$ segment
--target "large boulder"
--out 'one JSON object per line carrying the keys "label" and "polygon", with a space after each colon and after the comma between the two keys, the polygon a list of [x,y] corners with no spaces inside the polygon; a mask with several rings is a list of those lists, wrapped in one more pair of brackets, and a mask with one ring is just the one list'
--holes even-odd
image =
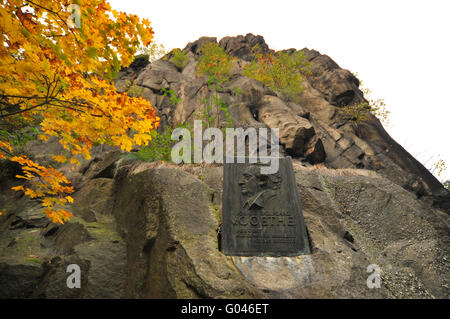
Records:
{"label": "large boulder", "polygon": [[181,80],[181,75],[173,64],[168,61],[163,60],[159,60],[152,63],[145,67],[136,79],[136,85],[143,87],[148,88],[154,91],[158,91],[165,87],[165,89],[169,88],[171,83],[178,82]]}
{"label": "large boulder", "polygon": [[305,147],[306,143],[314,136],[315,132],[314,128],[308,120],[297,115],[280,98],[273,96],[267,95],[262,98],[261,106],[258,109],[258,117],[268,128],[278,128],[280,141],[284,146],[288,153],[297,156],[304,155]]}
{"label": "large boulder", "polygon": [[253,58],[252,54],[252,50],[256,45],[259,49],[259,52],[263,53],[267,53],[271,51],[265,41],[263,37],[258,35],[256,36],[250,33],[245,36],[239,35],[235,37],[224,37],[219,41],[219,45],[224,48],[225,52],[246,61],[251,61]]}
{"label": "large boulder", "polygon": [[332,60],[329,56],[320,54],[316,51],[305,48],[302,51],[312,64],[312,74],[308,79],[312,86],[323,94],[329,103],[336,106],[343,106],[364,101],[363,93],[359,89],[359,81],[350,71],[340,68],[336,62]]}
{"label": "large boulder", "polygon": [[[208,186],[189,174],[180,170],[163,168],[157,169],[139,166],[128,170],[125,176],[118,181],[117,192],[124,195],[117,199],[114,212],[128,247],[128,269],[129,277],[128,288],[132,297],[175,298],[202,298],[235,297],[246,298],[256,296],[250,286],[240,280],[229,259],[218,250],[217,231],[221,218],[214,209],[212,201],[212,191]],[[125,166],[117,172],[119,176],[126,173],[127,167]]]}

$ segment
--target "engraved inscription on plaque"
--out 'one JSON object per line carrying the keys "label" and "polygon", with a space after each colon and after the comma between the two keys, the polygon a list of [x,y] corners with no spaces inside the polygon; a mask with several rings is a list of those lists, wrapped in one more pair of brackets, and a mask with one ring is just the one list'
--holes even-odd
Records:
{"label": "engraved inscription on plaque", "polygon": [[247,159],[246,163],[225,163],[224,167],[222,224],[223,236],[223,250],[226,255],[243,256],[292,256],[311,253],[302,214],[300,198],[296,186],[295,178],[290,157],[280,158],[279,172],[272,174],[261,174],[261,164],[250,164]]}

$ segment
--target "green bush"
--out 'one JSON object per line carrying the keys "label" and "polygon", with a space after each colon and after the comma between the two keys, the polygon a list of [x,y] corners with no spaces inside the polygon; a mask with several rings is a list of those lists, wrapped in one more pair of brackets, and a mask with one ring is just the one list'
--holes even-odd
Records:
{"label": "green bush", "polygon": [[343,106],[338,108],[338,114],[340,114],[344,119],[352,121],[356,123],[360,123],[368,120],[369,118],[369,114],[371,109],[368,103],[364,102],[362,103]]}
{"label": "green bush", "polygon": [[386,110],[386,105],[383,99],[378,99],[376,100],[369,98],[372,92],[370,89],[363,87],[362,82],[360,82],[360,88],[368,102],[363,102],[358,104],[348,105],[343,106],[338,109],[338,114],[342,115],[345,119],[350,120],[354,122],[359,123],[369,120],[369,113],[375,116],[385,125],[389,125],[389,117],[390,111]]}
{"label": "green bush", "polygon": [[362,81],[360,81],[360,86],[365,98],[368,100],[368,104],[370,108],[370,113],[371,113],[377,117],[384,125],[389,125],[389,117],[390,111],[386,110],[386,105],[383,99],[379,99],[375,100],[370,98],[369,96],[370,96],[372,92],[370,89],[363,87]]}
{"label": "green bush", "polygon": [[0,120],[0,140],[7,141],[15,148],[22,147],[26,145],[29,141],[36,140],[39,134],[39,120],[37,117],[29,120],[25,120],[17,116],[10,116],[7,121],[3,120]]}
{"label": "green bush", "polygon": [[[202,121],[202,125],[206,128],[215,127],[220,127],[223,123],[219,123],[219,113],[222,112],[225,116],[225,127],[230,127],[231,129],[233,123],[232,120],[227,103],[222,99],[222,97],[216,94],[208,98],[202,99],[201,101],[204,105],[203,110],[196,113],[196,119]],[[216,114],[216,116],[213,115]]]}
{"label": "green bush", "polygon": [[146,47],[142,46],[138,49],[136,53],[135,59],[138,57],[147,57],[147,58],[150,62],[154,62],[162,57],[166,54],[166,51],[164,45],[153,42],[148,46]]}
{"label": "green bush", "polygon": [[[141,147],[137,152],[129,153],[128,152],[128,156],[145,162],[162,161],[168,162],[172,162],[171,155],[172,147],[178,142],[171,139],[171,136],[174,130],[174,129],[169,126],[168,125],[162,133],[155,131],[151,131],[152,139],[148,145]],[[193,137],[193,129],[188,123],[186,124],[179,125],[175,128],[186,128],[190,130]]]}
{"label": "green bush", "polygon": [[205,42],[200,49],[200,56],[197,67],[197,74],[202,75],[208,76],[208,82],[216,81],[216,83],[221,83],[227,81],[230,77],[234,59],[233,57],[229,56],[219,44],[215,42]]}
{"label": "green bush", "polygon": [[142,161],[147,162],[151,162],[160,160],[170,162],[171,160],[171,149],[175,142],[171,140],[172,129],[169,126],[162,134],[152,131],[152,139],[148,145],[140,148],[138,152],[130,153],[130,155]]}
{"label": "green bush", "polygon": [[148,54],[137,54],[139,55],[135,55],[133,59],[133,62],[139,59],[143,59],[147,61],[149,61],[150,57]]}
{"label": "green bush", "polygon": [[181,101],[181,98],[179,98],[174,90],[170,89],[162,88],[163,94],[165,97],[169,97],[170,101],[169,103],[175,106]]}
{"label": "green bush", "polygon": [[244,75],[259,81],[275,92],[284,99],[294,101],[298,101],[298,97],[301,93],[303,88],[302,85],[304,76],[310,73],[311,64],[307,59],[302,51],[298,51],[291,54],[287,52],[268,53],[262,54],[256,45],[252,50],[255,58],[250,65],[248,65],[244,71]]}
{"label": "green bush", "polygon": [[181,50],[179,49],[174,49],[172,52],[173,56],[171,57],[169,61],[175,64],[176,67],[181,70],[186,66],[189,60],[188,56]]}

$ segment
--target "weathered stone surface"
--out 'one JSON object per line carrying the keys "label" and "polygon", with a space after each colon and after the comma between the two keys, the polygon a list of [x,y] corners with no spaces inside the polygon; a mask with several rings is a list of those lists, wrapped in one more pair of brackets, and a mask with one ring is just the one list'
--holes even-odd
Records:
{"label": "weathered stone surface", "polygon": [[313,87],[325,95],[326,99],[332,104],[337,106],[341,106],[360,102],[364,100],[362,92],[358,89],[359,85],[359,81],[350,71],[342,69],[329,57],[326,55],[316,54],[319,52],[310,52],[306,48],[302,50],[312,63],[312,75],[309,80]]}
{"label": "weathered stone surface", "polygon": [[123,154],[120,149],[109,147],[104,147],[103,149],[99,148],[92,151],[92,159],[86,161],[84,158],[80,158],[81,165],[76,166],[72,170],[72,164],[68,163],[58,169],[61,172],[66,176],[75,188],[77,190],[90,180],[97,178],[113,178],[115,167],[115,163]]}
{"label": "weathered stone surface", "polygon": [[[217,298],[221,297],[246,298],[260,297],[281,298],[417,298],[448,298],[449,250],[449,219],[447,215],[421,202],[405,190],[371,171],[359,170],[306,169],[295,160],[296,181],[302,202],[302,211],[312,246],[311,255],[292,257],[228,257],[218,250],[217,228],[220,222],[221,211],[220,202],[214,199],[222,196],[222,167],[198,167],[194,176],[174,166],[164,167],[122,159],[117,163],[114,178],[115,202],[112,215],[98,212],[95,222],[87,222],[75,214],[72,221],[63,227],[25,228],[9,229],[13,217],[0,216],[0,265],[4,271],[0,277],[0,287],[12,287],[7,291],[0,289],[0,294],[8,298],[26,297],[67,298],[101,298],[142,297]],[[69,263],[78,263],[87,276],[83,277],[82,289],[75,292],[65,287],[65,269]],[[383,269],[381,289],[367,289],[367,266],[374,263]],[[90,189],[105,179],[93,179],[81,188],[80,194]],[[20,276],[24,280],[9,282]]]}
{"label": "weathered stone surface", "polygon": [[41,140],[33,140],[25,145],[23,152],[28,156],[39,162],[42,165],[47,165],[56,163],[51,158],[51,154],[60,154],[70,156],[70,152],[64,149],[60,143],[59,143],[57,138],[52,136],[46,143]]}
{"label": "weathered stone surface", "polygon": [[184,78],[185,79],[189,79],[193,80],[197,78],[197,62],[195,59],[195,54],[190,51],[188,51],[186,55],[188,56],[189,60],[185,67],[184,67],[182,71],[182,75]]}
{"label": "weathered stone surface", "polygon": [[263,54],[271,51],[268,46],[265,42],[263,36],[256,36],[249,33],[245,37],[241,35],[234,37],[226,37],[222,38],[219,42],[220,46],[224,48],[225,52],[235,56],[246,61],[252,61],[252,56],[251,51],[254,46],[259,45],[260,50]]}
{"label": "weathered stone surface", "polygon": [[138,167],[130,171],[118,186],[118,191],[125,196],[118,200],[115,207],[116,217],[128,244],[128,290],[131,296],[158,298],[176,297],[180,298],[223,297],[250,297],[254,294],[251,288],[240,280],[228,259],[219,251],[216,232],[220,216],[214,212],[211,200],[211,190],[204,184],[190,175],[179,170],[161,169],[147,169]]}
{"label": "weathered stone surface", "polygon": [[114,183],[113,179],[105,178],[98,178],[89,181],[79,192],[77,192],[74,198],[79,204],[74,207],[74,213],[88,222],[96,222],[96,214],[101,214],[108,215],[112,214],[112,210],[114,201],[113,194]]}
{"label": "weathered stone surface", "polygon": [[173,64],[167,61],[159,60],[152,63],[145,68],[139,75],[136,79],[136,83],[137,85],[151,89],[155,91],[159,91],[163,88],[168,88],[170,83],[178,82],[182,79],[181,75]]}
{"label": "weathered stone surface", "polygon": [[4,299],[21,298],[26,298],[30,297],[37,286],[40,280],[42,273],[41,266],[30,264],[26,262],[18,263],[15,261],[2,261],[0,264],[0,298]]}
{"label": "weathered stone surface", "polygon": [[303,155],[306,143],[315,133],[314,129],[310,122],[307,119],[297,116],[280,98],[267,95],[262,98],[261,106],[258,109],[258,118],[270,128],[278,128],[280,141],[284,146],[288,153],[296,156]]}
{"label": "weathered stone surface", "polygon": [[301,117],[308,119],[310,119],[310,112],[306,110],[300,105],[291,101],[289,102],[287,102],[287,104],[295,114]]}
{"label": "weathered stone surface", "polygon": [[191,52],[195,54],[199,54],[200,49],[204,42],[213,42],[217,43],[217,38],[215,37],[202,37],[197,40],[193,42],[188,43],[184,49],[182,50],[185,52]]}
{"label": "weathered stone surface", "polygon": [[326,158],[326,153],[321,139],[316,135],[311,139],[310,139],[306,145],[306,150],[305,152],[307,161],[312,164],[316,164],[324,162]]}
{"label": "weathered stone surface", "polygon": [[391,284],[391,280],[397,280],[395,272],[404,272],[416,274],[411,278],[412,292],[403,291],[397,287],[401,282],[392,283],[391,293],[401,298],[410,293],[420,293],[444,296],[449,293],[448,278],[444,274],[449,272],[450,266],[447,256],[450,250],[448,230],[450,220],[448,216],[425,205],[419,201],[412,195],[400,187],[384,179],[369,179],[362,177],[343,178],[339,177],[327,182],[334,200],[342,205],[347,226],[358,244],[371,260],[380,265],[387,273],[385,278],[387,287]]}
{"label": "weathered stone surface", "polygon": [[[261,94],[277,96],[261,84],[242,76],[239,70],[234,70],[231,81],[219,95],[228,102],[234,125],[256,127],[263,125],[271,127],[277,124],[279,115],[282,131],[288,131],[283,138],[284,151],[310,162],[316,161],[307,159],[305,152],[320,139],[325,153],[325,164],[330,167],[339,168],[349,167],[373,169],[369,156],[380,158],[381,154],[386,162],[383,169],[377,171],[401,186],[413,185],[420,175],[421,179],[418,187],[407,187],[419,196],[427,196],[432,201],[443,203],[450,202],[450,196],[436,179],[419,163],[387,134],[375,117],[371,116],[368,122],[356,126],[342,119],[337,113],[337,108],[343,105],[364,102],[364,98],[359,88],[359,80],[350,72],[339,67],[331,58],[316,51],[305,48],[301,49],[313,66],[312,75],[305,78],[303,85],[303,92],[299,97],[298,103],[283,102],[296,117],[307,119],[315,133],[302,129],[297,133],[289,123],[295,122],[291,116],[284,116],[284,112],[278,112],[265,116],[273,123],[269,125],[258,114],[262,101]],[[217,42],[216,38],[203,37],[189,44],[182,50],[189,56],[189,62],[181,74],[170,61],[158,61],[135,72],[125,72],[120,78],[133,80],[139,77],[139,81],[147,81],[152,90],[141,93],[150,100],[160,113],[162,126],[173,125],[187,121],[192,122],[204,107],[203,99],[217,93],[208,89],[204,78],[198,78],[196,72],[196,63],[201,45],[207,41]],[[250,35],[245,36],[227,37],[219,41],[220,45],[237,57],[236,67],[243,69],[248,62],[249,57],[248,50],[255,43],[259,43],[263,50],[270,50],[261,37]],[[173,89],[182,100],[174,107],[159,91],[162,86]],[[350,144],[355,143],[364,154],[353,151],[343,154],[344,149],[335,142],[344,134]],[[232,88],[242,88],[245,93],[238,97]],[[295,48],[285,51],[294,52]],[[443,208],[447,204],[438,204]],[[387,148],[389,153],[384,154]]]}

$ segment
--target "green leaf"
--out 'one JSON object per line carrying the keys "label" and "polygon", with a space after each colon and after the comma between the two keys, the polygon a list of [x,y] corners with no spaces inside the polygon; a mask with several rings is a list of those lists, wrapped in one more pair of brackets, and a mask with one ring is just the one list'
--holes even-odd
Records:
{"label": "green leaf", "polygon": [[87,51],[88,56],[91,58],[95,58],[97,55],[97,49],[93,47],[89,47],[89,49]]}

